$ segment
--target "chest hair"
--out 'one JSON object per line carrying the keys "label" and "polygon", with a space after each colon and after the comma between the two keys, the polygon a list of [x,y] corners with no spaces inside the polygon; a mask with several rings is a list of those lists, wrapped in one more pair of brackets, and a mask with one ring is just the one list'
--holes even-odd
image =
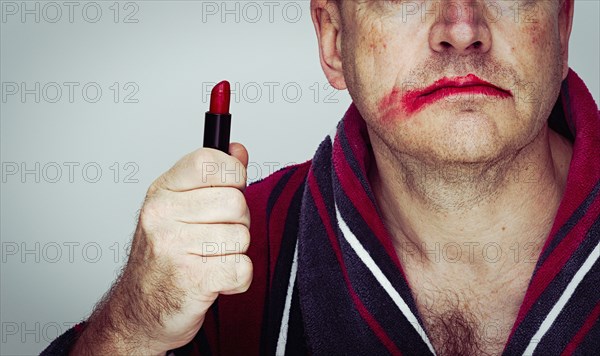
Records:
{"label": "chest hair", "polygon": [[437,354],[442,356],[449,355],[500,355],[508,338],[518,310],[519,302],[505,295],[494,297],[493,293],[476,292],[472,289],[430,287],[420,288],[414,293],[418,308],[428,335]]}

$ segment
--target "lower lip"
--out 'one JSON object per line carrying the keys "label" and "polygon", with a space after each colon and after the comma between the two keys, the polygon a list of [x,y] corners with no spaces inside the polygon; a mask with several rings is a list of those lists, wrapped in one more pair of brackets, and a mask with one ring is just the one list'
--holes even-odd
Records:
{"label": "lower lip", "polygon": [[419,92],[409,92],[405,94],[401,100],[406,112],[410,114],[416,113],[425,107],[431,104],[452,96],[460,96],[461,99],[465,97],[484,96],[500,98],[506,98],[510,97],[510,94],[506,92],[490,86],[482,85],[472,85],[474,86],[456,87],[445,87],[425,95]]}
{"label": "lower lip", "polygon": [[[403,92],[400,88],[395,88],[379,102],[379,110],[382,115],[382,122],[388,122],[392,121],[396,118],[416,113],[428,105],[451,96],[461,96],[463,100],[464,97],[485,96],[503,99],[511,96],[510,92],[503,91],[487,85],[473,85],[475,86],[455,87],[446,87],[435,91],[425,96],[422,91],[413,91]],[[454,99],[448,99],[449,103]]]}

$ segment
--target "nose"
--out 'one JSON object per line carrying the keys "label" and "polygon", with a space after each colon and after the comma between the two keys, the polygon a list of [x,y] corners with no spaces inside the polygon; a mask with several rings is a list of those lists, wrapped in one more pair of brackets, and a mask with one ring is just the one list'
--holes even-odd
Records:
{"label": "nose", "polygon": [[439,5],[438,15],[429,35],[430,48],[437,52],[453,52],[459,54],[467,54],[477,52],[486,52],[490,50],[492,43],[492,37],[485,17],[483,14],[485,4],[479,1],[467,0],[443,0],[440,2],[435,2]]}

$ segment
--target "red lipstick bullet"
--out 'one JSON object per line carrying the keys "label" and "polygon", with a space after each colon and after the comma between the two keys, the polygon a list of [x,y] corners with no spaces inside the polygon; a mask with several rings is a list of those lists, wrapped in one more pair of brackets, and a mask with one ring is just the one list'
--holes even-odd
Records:
{"label": "red lipstick bullet", "polygon": [[217,149],[228,154],[230,136],[231,116],[229,112],[230,100],[230,85],[228,81],[222,81],[216,85],[212,90],[209,110],[205,115],[204,138],[203,147]]}

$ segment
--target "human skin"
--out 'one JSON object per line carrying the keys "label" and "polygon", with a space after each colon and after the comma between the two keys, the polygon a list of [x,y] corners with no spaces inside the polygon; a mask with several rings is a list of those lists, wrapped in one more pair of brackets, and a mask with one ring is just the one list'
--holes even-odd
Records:
{"label": "human skin", "polygon": [[[445,315],[464,315],[466,331],[476,333],[487,323],[495,321],[500,330],[495,339],[480,342],[479,351],[501,353],[522,300],[540,250],[548,234],[563,193],[572,151],[571,144],[547,127],[547,119],[558,96],[561,82],[568,73],[568,41],[571,29],[573,2],[560,0],[494,1],[489,0],[433,1],[341,1],[312,0],[312,12],[319,41],[321,64],[331,84],[338,89],[347,89],[366,122],[376,163],[367,174],[381,212],[395,245],[405,273],[425,322],[435,348],[442,353],[448,340],[448,331],[438,331]],[[410,104],[412,90],[425,88],[443,78],[464,77],[475,76],[503,90],[507,95],[485,95],[481,92],[455,93],[414,109]],[[482,253],[465,253],[451,261],[434,259],[431,253],[434,246],[477,244],[481,246],[494,242],[502,251],[510,251],[512,246],[528,247],[521,257],[489,263]],[[461,9],[462,16],[426,15],[411,10],[433,9],[436,2],[440,11],[450,4]],[[497,18],[481,11],[492,4],[504,14]],[[526,10],[515,16],[515,6]]]}
{"label": "human skin", "polygon": [[[532,243],[531,255],[535,257],[548,231],[564,187],[572,147],[547,128],[546,121],[567,70],[567,52],[573,5],[564,7],[557,1],[541,2],[529,16],[537,22],[521,22],[502,17],[496,22],[476,16],[450,21],[416,16],[403,19],[401,9],[408,1],[343,1],[341,7],[328,0],[312,0],[311,9],[319,41],[321,64],[331,84],[338,89],[348,89],[368,126],[376,163],[369,177],[385,221],[396,244],[404,270],[415,295],[422,312],[426,316],[429,295],[419,294],[430,284],[461,297],[455,308],[465,315],[475,299],[495,308],[476,311],[478,322],[501,319],[502,332],[486,351],[500,351],[532,271],[533,264],[508,262],[491,265],[480,259],[467,259],[458,264],[430,261],[421,243],[478,241],[495,242],[507,250],[511,243]],[[236,181],[201,181],[203,162],[247,166],[248,156],[242,145],[231,146],[232,157],[201,148],[184,157],[150,186],[136,231],[128,264],[112,290],[94,312],[71,354],[163,354],[190,341],[202,325],[206,311],[220,293],[231,294],[246,291],[252,278],[252,264],[247,258],[249,213],[241,192],[245,186],[245,167]],[[469,94],[437,101],[410,113],[402,104],[407,82],[410,89],[428,86],[442,77],[475,75],[514,94],[510,97],[485,97]],[[203,241],[236,242],[244,248],[227,255],[225,264],[218,253],[207,254],[200,247]],[[529,177],[536,177],[536,184],[528,185],[504,179],[518,172],[527,166]],[[437,350],[441,349],[445,339],[442,334],[433,341]],[[418,247],[409,255],[402,253],[407,243]],[[453,1],[467,8],[473,0]],[[426,318],[429,332],[438,325]],[[525,89],[525,99],[513,93]],[[476,290],[468,288],[475,280]],[[444,314],[443,308],[432,313]],[[524,4],[536,1],[515,1]]]}
{"label": "human skin", "polygon": [[91,315],[70,354],[75,355],[164,355],[168,350],[175,349],[190,342],[202,325],[207,311],[220,294],[235,294],[244,292],[249,288],[253,274],[252,261],[245,255],[250,241],[249,227],[250,221],[249,210],[242,192],[246,185],[248,154],[243,145],[233,142],[229,147],[230,156],[216,149],[200,148],[184,156],[171,168],[153,182],[149,188],[141,210],[128,261],[122,274]]}

